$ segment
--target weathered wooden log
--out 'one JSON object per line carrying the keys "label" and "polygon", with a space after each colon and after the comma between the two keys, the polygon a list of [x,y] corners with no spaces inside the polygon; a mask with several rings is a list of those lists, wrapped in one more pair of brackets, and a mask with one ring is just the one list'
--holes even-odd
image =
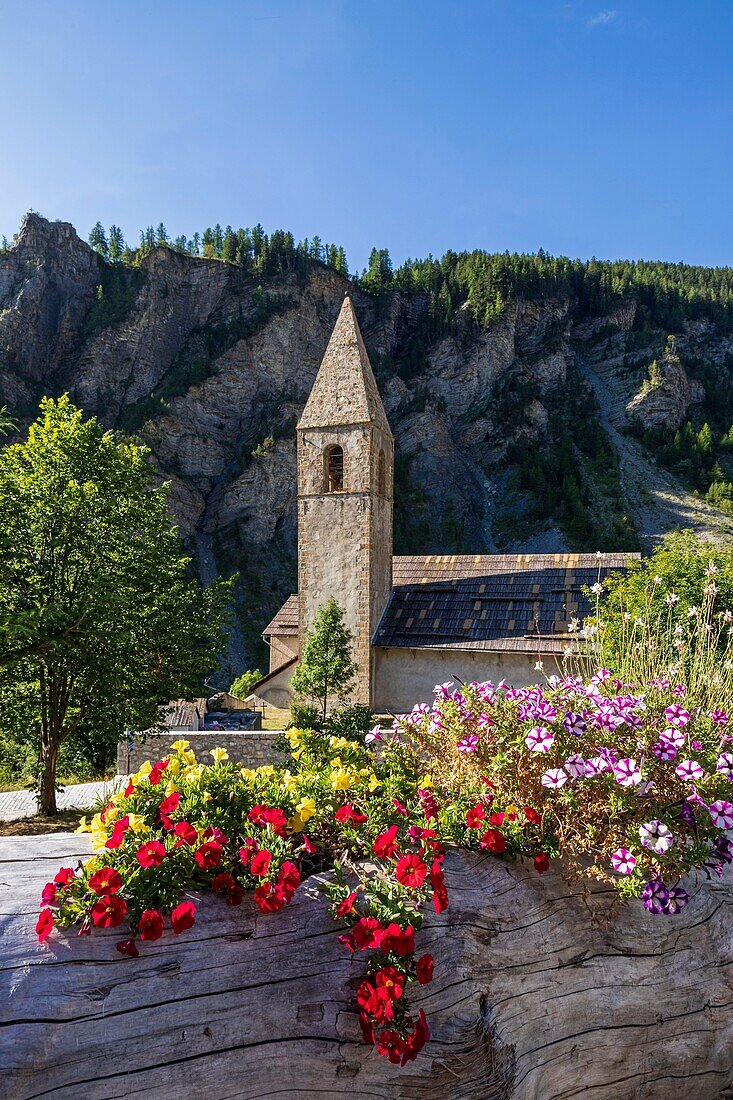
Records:
{"label": "weathered wooden log", "polygon": [[429,1019],[434,1038],[415,1063],[401,1070],[361,1043],[353,999],[366,960],[343,951],[314,878],[304,884],[290,908],[262,917],[249,902],[233,910],[211,896],[202,899],[196,928],[177,938],[169,932],[134,960],[121,957],[114,948],[122,930],[53,936],[40,946],[34,932],[40,889],[60,866],[87,852],[86,838],[58,835],[0,839],[0,963],[3,991],[0,1025],[0,1096],[12,1100],[46,1097],[99,1100],[117,1097],[205,1098],[209,1100],[320,1097],[378,1100],[551,1100],[581,1096],[595,1100],[710,1100],[733,1096],[733,885],[729,879],[702,885],[677,918],[652,917],[635,903],[605,929],[592,925],[580,895],[552,871],[545,875],[483,855],[451,852],[445,864],[452,905],[440,918],[429,917],[419,945],[435,954],[435,980],[416,997]]}

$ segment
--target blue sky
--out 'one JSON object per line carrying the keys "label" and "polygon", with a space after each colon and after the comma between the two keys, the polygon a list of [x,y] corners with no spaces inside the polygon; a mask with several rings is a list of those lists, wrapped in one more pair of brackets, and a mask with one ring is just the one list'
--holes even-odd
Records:
{"label": "blue sky", "polygon": [[394,260],[471,248],[549,251],[577,256],[660,258],[712,264],[733,263],[733,5],[726,0],[570,0],[211,0],[99,1],[0,0],[2,135],[0,166],[0,232],[11,236],[27,208],[72,222],[85,237],[96,219],[117,223],[134,242],[143,226],[163,220],[173,236],[213,224],[262,225],[344,244],[352,270],[364,266],[371,246],[388,247]]}

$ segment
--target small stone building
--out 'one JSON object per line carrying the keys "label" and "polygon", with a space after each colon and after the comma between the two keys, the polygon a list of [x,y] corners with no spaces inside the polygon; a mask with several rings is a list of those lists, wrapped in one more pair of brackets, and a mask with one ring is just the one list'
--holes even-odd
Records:
{"label": "small stone building", "polygon": [[351,301],[346,297],[297,430],[298,522],[298,595],[291,595],[263,632],[270,649],[270,671],[252,690],[258,700],[280,707],[288,707],[292,694],[288,683],[297,663],[301,642],[320,608],[332,595],[345,611],[345,621],[352,633],[357,673],[355,700],[370,704],[376,712],[404,711],[432,696],[433,685],[450,679],[507,681],[518,686],[537,681],[536,661],[543,660],[545,673],[557,669],[570,638],[568,622],[591,611],[581,589],[626,566],[629,554],[473,555],[393,556],[394,442]]}

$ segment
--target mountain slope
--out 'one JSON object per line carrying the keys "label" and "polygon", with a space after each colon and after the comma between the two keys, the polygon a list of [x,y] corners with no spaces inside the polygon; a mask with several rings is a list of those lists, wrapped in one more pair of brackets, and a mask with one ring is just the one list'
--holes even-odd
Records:
{"label": "mountain slope", "polygon": [[[66,225],[29,215],[0,265],[0,401],[25,422],[33,416],[40,395],[69,391],[76,402],[111,426],[138,433],[148,444],[161,476],[172,482],[171,506],[203,573],[239,571],[238,598],[240,626],[229,658],[232,668],[262,660],[258,632],[295,583],[295,423],[307,397],[347,286],[352,294],[396,441],[396,552],[628,549],[650,545],[675,524],[691,525],[714,539],[730,535],[730,517],[707,505],[655,459],[660,421],[678,427],[690,418],[698,428],[716,409],[708,410],[715,386],[730,385],[733,346],[725,328],[709,318],[685,322],[669,355],[664,350],[667,332],[643,316],[633,295],[609,313],[589,317],[568,288],[514,297],[480,325],[466,300],[450,306],[448,321],[435,326],[431,296],[422,289],[385,288],[369,293],[322,263],[256,275],[238,265],[156,247],[134,265],[107,263]],[[655,358],[662,362],[651,380],[645,379]]]}

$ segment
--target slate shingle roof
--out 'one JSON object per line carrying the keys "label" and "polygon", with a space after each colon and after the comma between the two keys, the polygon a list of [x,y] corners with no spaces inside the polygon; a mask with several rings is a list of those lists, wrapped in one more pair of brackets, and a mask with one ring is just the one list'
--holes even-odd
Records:
{"label": "slate shingle roof", "polygon": [[[623,568],[639,554],[553,554],[549,555],[449,555],[403,556],[393,558],[393,593],[372,642],[385,647],[531,651],[537,649],[539,632],[544,652],[560,652],[569,639],[567,625],[572,616],[582,620],[592,609],[581,589]],[[298,598],[293,594],[266,628],[264,634],[298,635]]]}

